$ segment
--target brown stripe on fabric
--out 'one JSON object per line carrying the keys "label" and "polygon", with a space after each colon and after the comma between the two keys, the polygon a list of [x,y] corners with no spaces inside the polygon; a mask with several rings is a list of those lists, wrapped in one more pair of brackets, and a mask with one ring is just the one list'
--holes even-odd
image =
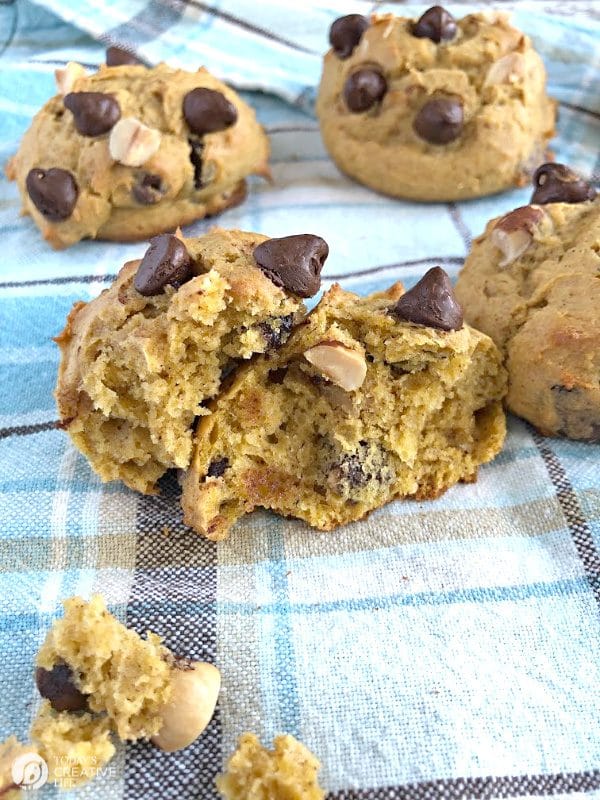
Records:
{"label": "brown stripe on fabric", "polygon": [[[415,512],[396,515],[384,510],[330,533],[311,532],[307,536],[305,523],[282,519],[287,555],[300,559],[341,555],[368,550],[383,549],[400,545],[430,543],[435,541],[498,538],[513,536],[539,536],[564,527],[564,520],[560,506],[555,496],[505,508],[482,508],[421,511],[415,501],[404,501],[414,506]],[[228,539],[220,543],[219,560],[222,566],[253,564],[269,558],[268,540],[265,533],[264,516],[260,511],[244,518],[232,531]]]}
{"label": "brown stripe on fabric", "polygon": [[495,798],[540,797],[591,791],[600,789],[600,769],[581,772],[495,777],[483,777],[444,779],[375,789],[350,789],[329,793],[325,800],[491,800]]}
{"label": "brown stripe on fabric", "polygon": [[471,233],[463,218],[462,214],[458,205],[454,202],[447,203],[447,205],[451,219],[456,229],[464,242],[467,251],[471,250],[472,240]]}
{"label": "brown stripe on fabric", "polygon": [[578,105],[569,103],[565,101],[559,101],[559,105],[568,109],[574,111],[588,115],[596,119],[600,119],[600,112]]}
{"label": "brown stripe on fabric", "polygon": [[59,426],[59,421],[48,421],[48,422],[26,425],[0,428],[0,439],[16,436],[25,436],[51,430],[57,429]]}
{"label": "brown stripe on fabric", "polygon": [[0,282],[0,289],[7,288],[17,288],[42,285],[61,285],[75,283],[112,282],[117,276],[114,274],[107,274],[105,275],[89,275],[68,277],[66,276],[44,279],[24,281],[16,281]]}
{"label": "brown stripe on fabric", "polygon": [[362,270],[346,273],[330,275],[326,274],[321,277],[329,281],[347,279],[357,277],[372,275],[388,270],[432,264],[454,266],[463,264],[465,258],[458,256],[432,256],[432,257],[402,261],[389,264],[376,266]]}
{"label": "brown stripe on fabric", "polygon": [[550,446],[547,439],[534,431],[532,437],[541,455],[552,483],[556,491],[556,496],[569,529],[572,539],[597,602],[600,607],[600,554],[597,549],[586,518],[583,512],[577,495],[561,462]]}
{"label": "brown stripe on fabric", "polygon": [[199,0],[183,0],[185,5],[198,9],[241,28],[270,40],[286,46],[291,49],[313,55],[321,56],[320,52],[305,47],[292,41],[280,36],[269,30],[253,24],[241,18],[212,6]]}
{"label": "brown stripe on fabric", "polygon": [[[127,625],[142,633],[149,629],[163,636],[166,645],[176,654],[215,664],[217,651],[216,601],[217,597],[217,545],[198,536],[183,526],[179,502],[179,487],[173,474],[169,474],[160,482],[161,494],[154,496],[141,496],[138,500],[136,527],[137,536],[135,569],[126,616]],[[146,743],[136,743],[127,749],[125,765],[125,796],[130,800],[144,800],[160,796],[161,800],[215,800],[214,776],[220,771],[222,764],[222,740],[220,712],[218,707],[211,723],[199,739],[174,757]],[[192,553],[196,566],[190,568]]]}

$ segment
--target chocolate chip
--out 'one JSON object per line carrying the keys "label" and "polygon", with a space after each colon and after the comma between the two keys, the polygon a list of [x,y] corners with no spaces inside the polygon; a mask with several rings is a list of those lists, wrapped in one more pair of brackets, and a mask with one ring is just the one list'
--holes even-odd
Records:
{"label": "chocolate chip", "polygon": [[60,663],[53,666],[52,670],[47,670],[41,667],[36,668],[36,685],[41,696],[49,701],[53,709],[58,712],[65,711],[73,712],[88,710],[87,696],[78,690],[73,681],[73,672],[67,664]]}
{"label": "chocolate chip", "polygon": [[214,477],[216,478],[221,477],[229,466],[229,459],[226,457],[222,457],[211,462],[207,470],[207,477]]}
{"label": "chocolate chip", "polygon": [[26,185],[27,191],[33,203],[40,213],[50,221],[55,222],[67,219],[72,213],[77,201],[79,191],[76,181],[71,173],[60,168],[52,168],[48,170],[33,168],[26,177]]}
{"label": "chocolate chip", "polygon": [[364,441],[360,441],[353,452],[346,452],[334,458],[333,462],[325,465],[327,476],[326,480],[329,488],[346,499],[350,499],[369,483],[377,487],[388,485],[395,479],[395,472],[389,461],[389,455],[375,444]]}
{"label": "chocolate chip", "polygon": [[285,379],[288,371],[288,367],[281,367],[276,369],[268,371],[267,377],[268,381],[274,384],[281,385]]}
{"label": "chocolate chip", "polygon": [[132,192],[134,199],[139,203],[143,205],[152,205],[160,202],[166,191],[164,184],[160,175],[145,173],[133,187]]}
{"label": "chocolate chip", "polygon": [[530,203],[539,204],[544,204],[556,202],[577,203],[592,200],[596,197],[596,190],[576,173],[565,165],[551,162],[541,165],[534,174],[533,181],[535,187]]}
{"label": "chocolate chip", "polygon": [[134,279],[134,287],[141,294],[145,296],[153,296],[161,293],[168,284],[177,288],[193,277],[192,260],[183,242],[173,234],[163,234],[150,239],[150,246],[146,252],[139,266]]}
{"label": "chocolate chip", "polygon": [[367,18],[359,14],[350,14],[335,20],[330,28],[329,35],[329,39],[334,51],[339,58],[344,59],[348,58],[359,43],[363,34],[369,26],[369,22]]}
{"label": "chocolate chip", "polygon": [[343,90],[344,99],[349,110],[354,113],[361,113],[367,111],[379,102],[384,96],[387,90],[387,83],[385,78],[379,71],[372,69],[362,69],[352,74],[347,78]]}
{"label": "chocolate chip", "polygon": [[441,6],[433,6],[426,11],[417,21],[413,26],[412,33],[415,37],[422,38],[427,38],[436,43],[453,39],[457,31],[457,25],[453,16]]}
{"label": "chocolate chip", "polygon": [[270,239],[257,246],[254,251],[254,257],[258,266],[275,285],[286,289],[301,297],[312,297],[320,287],[320,273],[329,252],[328,244],[320,237],[308,233],[280,238]]}
{"label": "chocolate chip", "polygon": [[73,92],[66,95],[63,100],[64,106],[73,113],[75,127],[81,135],[92,137],[101,135],[108,132],[120,118],[121,114],[119,103],[112,95],[98,92]]}
{"label": "chocolate chip", "polygon": [[194,169],[194,185],[197,190],[201,189],[203,185],[202,180],[202,154],[204,145],[203,145],[202,141],[188,137],[188,142],[190,146],[190,160]]}
{"label": "chocolate chip", "polygon": [[294,315],[290,314],[283,317],[274,318],[270,320],[262,322],[258,326],[266,341],[269,349],[277,349],[286,341],[293,327],[294,321]]}
{"label": "chocolate chip", "polygon": [[113,45],[106,50],[106,65],[109,66],[134,65],[143,65],[143,62],[141,61],[134,55],[128,51]]}
{"label": "chocolate chip", "polygon": [[464,117],[462,103],[456,98],[436,98],[425,103],[415,118],[413,125],[415,132],[423,139],[433,144],[446,144],[456,139],[462,133]]}
{"label": "chocolate chip", "polygon": [[454,294],[452,286],[448,276],[444,270],[439,267],[434,267],[427,272],[412,289],[407,292],[389,309],[389,313],[399,319],[446,331],[457,330],[463,326],[463,311]]}
{"label": "chocolate chip", "polygon": [[191,131],[198,135],[224,130],[234,124],[237,119],[237,109],[222,93],[206,88],[196,88],[186,94],[183,103],[183,115]]}

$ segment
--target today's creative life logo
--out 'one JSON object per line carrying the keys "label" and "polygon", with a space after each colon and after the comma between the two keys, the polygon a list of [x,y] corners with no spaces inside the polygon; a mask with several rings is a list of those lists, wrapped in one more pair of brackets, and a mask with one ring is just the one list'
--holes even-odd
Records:
{"label": "today's creative life logo", "polygon": [[36,753],[32,752],[27,752],[15,758],[12,764],[11,770],[13,782],[23,790],[31,790],[38,789],[45,785],[48,779],[48,767],[46,761]]}

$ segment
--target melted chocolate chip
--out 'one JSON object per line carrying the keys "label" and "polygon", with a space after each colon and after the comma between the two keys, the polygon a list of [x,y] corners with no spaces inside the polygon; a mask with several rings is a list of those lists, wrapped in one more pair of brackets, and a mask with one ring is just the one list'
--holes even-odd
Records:
{"label": "melted chocolate chip", "polygon": [[294,321],[293,313],[289,315],[260,323],[258,326],[266,341],[269,349],[277,349],[286,341],[293,327]]}
{"label": "melted chocolate chip", "polygon": [[348,58],[359,43],[363,34],[369,26],[369,22],[367,18],[359,14],[349,14],[334,21],[330,28],[329,35],[329,40],[335,53],[340,59],[344,59]]}
{"label": "melted chocolate chip", "polygon": [[52,168],[48,170],[33,168],[26,177],[26,185],[27,191],[33,203],[40,213],[50,221],[55,222],[67,219],[72,213],[77,201],[79,190],[73,175],[68,171],[58,168]]}
{"label": "melted chocolate chip", "polygon": [[214,477],[216,478],[221,477],[229,466],[229,459],[226,457],[221,457],[223,458],[216,459],[211,462],[207,470],[207,477]]}
{"label": "melted chocolate chip", "polygon": [[353,452],[348,452],[338,455],[330,465],[326,466],[327,474],[327,484],[330,489],[343,497],[350,499],[365,486],[371,483],[378,485],[389,485],[394,479],[395,472],[389,463],[389,458],[386,452],[376,445],[365,441],[360,441]]}
{"label": "melted chocolate chip", "polygon": [[163,234],[150,239],[150,246],[146,252],[139,266],[134,279],[134,287],[141,294],[145,296],[153,296],[161,293],[168,284],[177,288],[193,277],[192,260],[183,242],[173,234]]}
{"label": "melted chocolate chip", "polygon": [[381,101],[387,90],[387,83],[385,77],[377,70],[366,68],[353,73],[347,78],[343,90],[344,100],[349,110],[354,113],[361,113],[367,111]]}
{"label": "melted chocolate chip", "polygon": [[188,142],[190,146],[190,160],[194,169],[194,185],[197,190],[201,189],[203,185],[202,180],[202,154],[204,145],[203,145],[202,141],[188,137]]}
{"label": "melted chocolate chip", "polygon": [[141,65],[144,63],[134,55],[128,51],[113,45],[106,50],[106,65],[109,66],[134,65]]}
{"label": "melted chocolate chip", "polygon": [[191,131],[198,135],[224,130],[234,124],[237,119],[237,109],[222,93],[206,88],[196,88],[186,94],[183,103],[183,115]]}
{"label": "melted chocolate chip", "polygon": [[329,252],[328,244],[320,237],[308,233],[280,238],[270,239],[257,246],[254,251],[255,262],[275,285],[286,289],[301,297],[312,297],[320,287],[320,273]]}
{"label": "melted chocolate chip", "polygon": [[139,181],[133,186],[132,193],[135,200],[142,205],[152,205],[160,202],[166,191],[164,184],[160,175],[147,173],[142,175]]}
{"label": "melted chocolate chip", "polygon": [[407,292],[389,309],[389,313],[399,319],[446,331],[457,330],[463,326],[463,311],[454,294],[452,286],[448,276],[444,270],[439,267],[434,267],[427,272],[412,289]]}
{"label": "melted chocolate chip", "polygon": [[533,182],[535,188],[530,202],[538,205],[557,202],[570,203],[578,203],[594,199],[597,193],[593,187],[576,173],[565,165],[551,162],[540,166],[534,174]]}
{"label": "melted chocolate chip", "polygon": [[91,137],[98,136],[108,132],[120,118],[121,114],[119,103],[112,95],[98,92],[73,92],[66,95],[63,100],[64,106],[72,112],[76,129],[81,135]]}
{"label": "melted chocolate chip", "polygon": [[425,103],[415,118],[413,125],[414,130],[421,138],[430,143],[439,145],[448,143],[459,137],[463,128],[464,117],[462,103],[456,98],[436,98]]}
{"label": "melted chocolate chip", "polygon": [[413,26],[412,33],[415,37],[422,38],[427,38],[436,43],[453,39],[457,31],[457,25],[453,16],[441,6],[433,6],[426,11]]}
{"label": "melted chocolate chip", "polygon": [[73,672],[67,664],[60,663],[53,666],[52,670],[47,670],[41,667],[36,668],[36,685],[41,696],[49,701],[53,709],[58,712],[65,711],[73,712],[87,710],[88,706],[87,697],[75,685],[73,679]]}

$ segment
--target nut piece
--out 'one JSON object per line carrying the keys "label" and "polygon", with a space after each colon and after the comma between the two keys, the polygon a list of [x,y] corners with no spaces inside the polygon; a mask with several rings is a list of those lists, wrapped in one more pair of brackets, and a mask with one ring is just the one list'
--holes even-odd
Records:
{"label": "nut piece", "polygon": [[532,242],[534,229],[541,221],[545,215],[543,210],[534,206],[525,206],[516,209],[503,217],[497,222],[490,236],[491,243],[502,252],[504,257],[499,263],[499,267],[507,267],[525,252]]}
{"label": "nut piece", "polygon": [[109,149],[111,157],[116,161],[126,166],[137,167],[141,166],[158,150],[161,140],[161,132],[150,128],[135,118],[127,117],[120,120],[113,126],[109,139]]}
{"label": "nut piece", "polygon": [[367,367],[364,354],[335,341],[328,341],[319,344],[311,348],[304,353],[306,360],[318,369],[335,384],[347,391],[357,390],[363,383],[366,376]]}
{"label": "nut piece", "polygon": [[158,733],[152,738],[152,742],[165,752],[172,752],[185,748],[195,741],[208,725],[214,713],[220,688],[221,678],[219,670],[211,664],[203,662],[175,662],[171,671],[172,690],[171,697],[162,712],[163,725]]}
{"label": "nut piece", "polygon": [[512,82],[523,78],[525,71],[525,60],[522,54],[517,52],[513,52],[505,55],[493,63],[488,70],[484,83],[484,87]]}
{"label": "nut piece", "polygon": [[85,68],[76,62],[68,62],[64,69],[55,69],[55,79],[59,93],[63,96],[71,92],[77,80],[86,76],[87,72]]}

